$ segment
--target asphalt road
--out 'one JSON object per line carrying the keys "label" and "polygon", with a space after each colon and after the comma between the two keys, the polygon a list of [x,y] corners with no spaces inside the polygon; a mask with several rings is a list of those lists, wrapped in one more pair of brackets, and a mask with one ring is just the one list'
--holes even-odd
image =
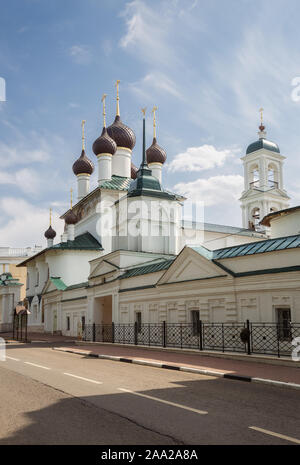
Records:
{"label": "asphalt road", "polygon": [[0,414],[1,418],[0,445],[5,444],[147,444],[179,445],[184,444],[300,444],[300,424],[299,391],[200,375],[98,359],[54,351],[45,344],[7,346],[7,361],[0,363]]}

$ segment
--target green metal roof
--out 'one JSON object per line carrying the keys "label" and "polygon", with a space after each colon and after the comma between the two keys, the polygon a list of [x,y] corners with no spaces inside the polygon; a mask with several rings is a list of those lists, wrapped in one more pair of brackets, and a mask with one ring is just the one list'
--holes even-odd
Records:
{"label": "green metal roof", "polygon": [[131,178],[118,176],[116,175],[112,175],[111,180],[103,180],[99,185],[99,187],[103,189],[122,190],[127,191],[129,188],[130,184],[132,180]]}
{"label": "green metal roof", "polygon": [[175,259],[175,256],[174,258],[168,259],[165,260],[157,263],[153,263],[148,265],[145,265],[129,269],[124,274],[120,276],[120,280],[121,279],[129,278],[142,275],[156,272],[167,269],[169,268]]}
{"label": "green metal roof", "polygon": [[219,260],[220,259],[231,258],[239,256],[251,255],[279,250],[283,250],[295,248],[300,248],[300,235],[296,235],[271,239],[245,244],[239,246],[235,246],[219,249],[213,251],[213,259]]}
{"label": "green metal roof", "polygon": [[60,290],[64,291],[67,287],[60,277],[50,277],[51,282],[53,283],[58,290]]}
{"label": "green metal roof", "polygon": [[73,250],[103,250],[102,246],[101,245],[91,234],[87,232],[78,236],[72,241],[68,240],[67,242],[62,242],[53,246],[49,247],[48,250],[64,249]]}
{"label": "green metal roof", "polygon": [[72,290],[74,289],[87,287],[89,283],[88,282],[84,282],[82,283],[76,284],[68,286],[67,286],[65,290]]}
{"label": "green metal roof", "polygon": [[249,145],[246,151],[246,154],[248,154],[256,151],[262,149],[264,149],[279,153],[280,153],[280,151],[278,145],[272,142],[267,140],[267,139],[262,138],[254,142]]}
{"label": "green metal roof", "polygon": [[255,237],[263,237],[264,233],[258,233],[255,231],[248,229],[231,226],[214,224],[210,223],[202,222],[195,222],[187,220],[182,220],[182,228],[191,228],[197,230],[202,230],[207,231],[224,233],[228,234],[239,235]]}

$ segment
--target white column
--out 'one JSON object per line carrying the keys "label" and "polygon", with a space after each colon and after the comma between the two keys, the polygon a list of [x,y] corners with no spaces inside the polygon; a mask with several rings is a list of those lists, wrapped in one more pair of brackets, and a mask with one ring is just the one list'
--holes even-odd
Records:
{"label": "white column", "polygon": [[98,163],[98,181],[99,185],[102,180],[109,180],[111,179],[112,171],[112,155],[110,154],[104,154],[106,153],[97,155]]}
{"label": "white column", "polygon": [[112,175],[114,175],[131,178],[131,153],[132,153],[130,149],[122,147],[117,147],[117,150],[112,159]]}
{"label": "white column", "polygon": [[48,248],[53,246],[53,239],[47,239],[47,246]]}
{"label": "white column", "polygon": [[162,180],[162,164],[160,163],[150,163],[148,165],[152,172],[152,175],[157,178],[160,182],[161,184]]}
{"label": "white column", "polygon": [[68,238],[68,236],[67,232],[64,232],[61,236],[61,242],[67,242]]}
{"label": "white column", "polygon": [[90,175],[86,173],[82,173],[77,175],[78,195],[78,200],[80,200],[84,197],[89,193],[90,177]]}
{"label": "white column", "polygon": [[68,240],[73,241],[75,237],[75,228],[74,224],[69,224],[68,227]]}

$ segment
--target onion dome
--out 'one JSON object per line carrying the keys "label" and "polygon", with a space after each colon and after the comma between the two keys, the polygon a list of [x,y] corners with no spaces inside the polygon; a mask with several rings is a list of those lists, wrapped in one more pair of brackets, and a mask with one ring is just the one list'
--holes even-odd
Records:
{"label": "onion dome", "polygon": [[68,225],[73,225],[77,223],[78,219],[76,215],[71,208],[67,213],[64,219],[65,219],[65,223]]}
{"label": "onion dome", "polygon": [[275,152],[280,153],[280,150],[277,144],[266,139],[262,138],[252,143],[247,147],[246,154],[249,154],[258,150],[263,149]]}
{"label": "onion dome", "polygon": [[131,150],[135,147],[136,139],[134,131],[124,124],[122,122],[119,115],[117,115],[114,121],[107,129],[108,134],[115,142],[118,147],[122,147],[127,148]]}
{"label": "onion dome", "polygon": [[113,155],[116,152],[117,148],[116,142],[110,137],[106,128],[107,127],[103,127],[103,129],[100,137],[99,137],[94,141],[92,149],[95,155],[106,153]]}
{"label": "onion dome", "polygon": [[44,235],[46,239],[54,239],[56,237],[56,233],[54,229],[53,229],[51,225],[50,225],[48,229],[45,231]]}
{"label": "onion dome", "polygon": [[136,179],[137,177],[138,168],[132,163],[131,164],[131,179]]}
{"label": "onion dome", "polygon": [[154,136],[152,144],[146,151],[147,161],[148,164],[153,163],[159,163],[164,164],[166,160],[166,153],[163,148],[162,148],[157,144],[157,140]]}
{"label": "onion dome", "polygon": [[94,166],[91,160],[86,156],[84,148],[81,153],[81,156],[74,162],[73,167],[73,171],[75,175],[83,174],[87,174],[91,175],[92,174],[94,170]]}

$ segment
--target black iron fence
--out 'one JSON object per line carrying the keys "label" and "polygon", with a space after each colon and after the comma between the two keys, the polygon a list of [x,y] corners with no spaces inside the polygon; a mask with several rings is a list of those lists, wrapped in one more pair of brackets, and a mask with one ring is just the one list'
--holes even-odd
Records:
{"label": "black iron fence", "polygon": [[221,351],[242,352],[249,354],[264,354],[280,356],[290,356],[294,347],[292,343],[293,339],[300,336],[300,323],[252,323],[248,320],[244,323],[205,323],[200,320],[194,323],[179,323],[175,324],[166,322],[158,323],[142,323],[98,325],[99,324],[85,325],[82,339],[86,341],[126,344],[163,347],[184,348]]}

